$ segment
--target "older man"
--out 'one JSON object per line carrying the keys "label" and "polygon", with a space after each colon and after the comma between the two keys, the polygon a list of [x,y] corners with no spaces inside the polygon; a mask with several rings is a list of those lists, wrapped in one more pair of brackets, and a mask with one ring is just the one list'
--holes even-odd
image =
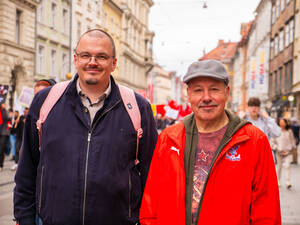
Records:
{"label": "older man", "polygon": [[77,74],[50,112],[42,128],[41,147],[39,152],[39,140],[36,124],[41,106],[51,88],[46,88],[38,92],[33,101],[26,119],[21,156],[15,179],[16,185],[14,192],[14,214],[20,225],[34,224],[36,211],[41,218],[44,225],[79,225],[96,225],[137,224],[142,194],[156,141],[157,133],[150,104],[139,95],[135,95],[141,114],[141,123],[143,131],[143,135],[139,142],[138,163],[136,166],[136,156],[137,134],[120,96],[119,89],[111,75],[117,65],[116,52],[114,42],[109,34],[99,29],[86,31],[79,40],[74,56],[74,62],[77,70]]}
{"label": "older man", "polygon": [[205,60],[192,63],[183,79],[188,86],[187,90],[189,102],[192,108],[193,114],[185,118],[183,122],[170,127],[164,130],[159,137],[152,161],[141,206],[140,221],[142,225],[162,225],[166,224],[179,225],[200,225],[204,224],[217,225],[221,224],[230,225],[263,225],[280,224],[281,222],[278,188],[275,169],[272,157],[272,153],[266,135],[259,129],[224,109],[229,95],[229,77],[223,64],[214,60]]}

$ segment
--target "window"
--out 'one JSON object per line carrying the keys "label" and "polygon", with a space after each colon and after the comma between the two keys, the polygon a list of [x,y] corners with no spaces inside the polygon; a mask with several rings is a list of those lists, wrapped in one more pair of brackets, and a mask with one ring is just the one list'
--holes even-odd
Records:
{"label": "window", "polygon": [[294,19],[290,20],[289,25],[289,31],[290,31],[289,35],[290,41],[288,42],[293,43],[294,37],[294,20],[292,20]]}
{"label": "window", "polygon": [[269,97],[272,97],[273,95],[273,91],[272,93],[273,89],[273,75],[271,72],[269,80]]}
{"label": "window", "polygon": [[272,13],[271,18],[272,24],[274,24],[276,17],[276,8],[274,4],[272,7]]}
{"label": "window", "polygon": [[292,88],[293,84],[293,62],[291,61],[288,63],[289,67],[289,92]]}
{"label": "window", "polygon": [[53,2],[52,1],[51,8],[51,27],[54,28],[56,27],[56,22],[55,24],[56,18],[56,13],[57,7],[55,3]]}
{"label": "window", "polygon": [[280,0],[276,0],[276,18],[278,18],[280,13]]}
{"label": "window", "polygon": [[289,65],[287,62],[284,66],[284,68],[285,72],[284,70],[285,78],[285,91],[287,92],[289,88],[289,72],[288,71]]}
{"label": "window", "polygon": [[45,64],[45,47],[41,45],[39,45],[38,48],[37,63],[37,72],[40,74],[44,74]]}
{"label": "window", "polygon": [[65,77],[68,72],[68,57],[66,53],[63,53],[62,56],[62,72],[61,77]]}
{"label": "window", "polygon": [[285,8],[285,0],[281,0],[281,10],[282,12]]}
{"label": "window", "polygon": [[63,31],[63,33],[68,34],[69,28],[69,22],[68,11],[67,9],[63,9],[62,15],[63,17],[62,25]]}
{"label": "window", "polygon": [[270,58],[272,59],[274,56],[274,40],[271,40],[270,45]]}
{"label": "window", "polygon": [[57,66],[56,54],[56,50],[51,50],[51,69],[50,74],[51,72],[50,76],[55,77],[56,77],[57,81],[58,81]]}
{"label": "window", "polygon": [[111,19],[111,25],[110,23],[111,30],[111,34],[114,34],[115,30],[114,29],[114,21],[112,17]]}
{"label": "window", "polygon": [[42,0],[38,5],[37,10],[37,21],[41,23],[45,22],[44,21],[44,16],[45,18],[44,11],[44,4]]}
{"label": "window", "polygon": [[107,27],[107,14],[105,11],[103,21],[103,25],[106,29]]}
{"label": "window", "polygon": [[282,93],[283,85],[283,80],[284,82],[283,77],[283,69],[281,66],[279,69],[279,93],[281,94]]}
{"label": "window", "polygon": [[289,28],[289,24],[286,24],[285,27],[285,46],[286,48],[289,44],[290,39],[289,38],[289,32],[290,34]]}
{"label": "window", "polygon": [[278,43],[279,45],[278,40],[278,35],[276,35],[274,41],[274,56],[277,56],[278,52]]}
{"label": "window", "polygon": [[81,35],[81,23],[79,20],[77,23],[77,40],[79,40]]}
{"label": "window", "polygon": [[281,29],[279,35],[279,50],[280,52],[283,51],[284,47],[284,33],[283,29]]}
{"label": "window", "polygon": [[275,95],[279,94],[278,93],[278,89],[279,85],[278,84],[278,80],[277,71],[275,71],[274,76],[274,85]]}
{"label": "window", "polygon": [[15,37],[16,43],[20,44],[21,23],[21,16],[22,12],[21,11],[17,9],[16,12],[16,18],[15,33]]}

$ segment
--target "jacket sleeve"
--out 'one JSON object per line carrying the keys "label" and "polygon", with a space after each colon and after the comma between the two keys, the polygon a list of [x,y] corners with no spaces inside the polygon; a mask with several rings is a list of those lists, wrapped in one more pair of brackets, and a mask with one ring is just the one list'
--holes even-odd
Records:
{"label": "jacket sleeve", "polygon": [[251,204],[250,211],[250,224],[255,225],[281,225],[281,216],[279,194],[275,165],[273,159],[271,149],[266,136],[260,134],[256,141],[258,147],[255,149],[254,172],[254,176],[252,184]]}
{"label": "jacket sleeve", "polygon": [[266,120],[266,124],[268,132],[268,137],[271,137],[276,138],[280,136],[281,134],[281,129],[277,124],[275,121],[275,119],[268,117]]}
{"label": "jacket sleeve", "polygon": [[36,127],[36,122],[39,109],[36,105],[40,105],[35,98],[29,110],[25,123],[24,128],[24,132],[20,154],[20,159],[18,163],[18,168],[15,177],[15,181],[16,185],[14,189],[14,215],[16,219],[19,223],[19,225],[29,225],[35,224],[36,210],[36,183],[37,169],[40,155],[38,147],[38,133]]}
{"label": "jacket sleeve", "polygon": [[163,143],[161,140],[160,136],[159,136],[157,144],[155,148],[151,164],[145,189],[143,196],[141,208],[140,213],[140,224],[143,225],[156,225],[157,223],[157,209],[159,194],[159,190],[161,186],[160,183],[160,166],[159,153],[161,150]]}

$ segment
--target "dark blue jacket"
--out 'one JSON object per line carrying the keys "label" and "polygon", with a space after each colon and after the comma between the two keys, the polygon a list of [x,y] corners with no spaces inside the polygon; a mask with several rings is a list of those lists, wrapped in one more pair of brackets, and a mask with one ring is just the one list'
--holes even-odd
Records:
{"label": "dark blue jacket", "polygon": [[70,83],[65,92],[50,112],[42,128],[41,151],[38,150],[38,136],[36,124],[41,106],[50,89],[49,87],[39,92],[32,102],[26,122],[21,156],[15,178],[16,186],[14,190],[14,215],[20,225],[33,224],[36,212],[41,216],[44,225],[120,225],[135,224],[138,220],[139,209],[151,159],[157,138],[155,123],[150,105],[145,99],[136,94],[137,102],[141,112],[143,135],[140,141],[138,155],[140,162],[138,166],[134,165],[136,150],[136,132],[121,99],[119,90],[111,76],[112,85],[111,93],[105,100],[103,108],[97,112],[93,124],[91,125],[76,89],[76,79]]}

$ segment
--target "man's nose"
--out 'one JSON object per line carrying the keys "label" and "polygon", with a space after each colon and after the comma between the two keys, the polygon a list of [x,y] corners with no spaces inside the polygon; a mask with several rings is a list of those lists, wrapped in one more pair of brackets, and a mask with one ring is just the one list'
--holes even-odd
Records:
{"label": "man's nose", "polygon": [[211,100],[211,96],[208,90],[204,90],[203,93],[203,97],[202,97],[204,101]]}
{"label": "man's nose", "polygon": [[91,58],[89,62],[89,64],[97,64],[97,62],[95,56],[91,56]]}

